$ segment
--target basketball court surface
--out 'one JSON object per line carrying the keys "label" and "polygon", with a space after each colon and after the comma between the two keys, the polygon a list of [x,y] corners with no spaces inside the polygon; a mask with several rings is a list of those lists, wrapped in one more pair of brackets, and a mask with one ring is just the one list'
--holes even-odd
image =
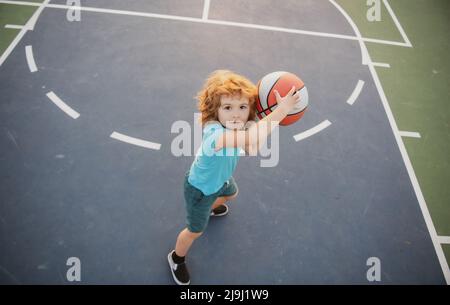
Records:
{"label": "basketball court surface", "polygon": [[[242,156],[233,176],[239,187],[238,199],[229,203],[230,212],[226,217],[210,219],[206,232],[194,243],[187,258],[192,284],[449,284],[450,278],[448,263],[450,236],[449,220],[450,210],[445,181],[435,182],[417,174],[413,141],[421,141],[426,131],[414,130],[392,100],[403,100],[394,93],[405,84],[385,74],[396,68],[396,61],[383,62],[383,55],[420,50],[422,42],[402,23],[411,24],[407,1],[382,1],[382,24],[365,26],[366,1],[317,1],[184,0],[153,1],[85,0],[77,10],[81,20],[67,20],[74,8],[64,0],[40,1],[0,1],[4,49],[0,59],[0,277],[1,284],[74,284],[67,279],[68,259],[75,257],[81,262],[81,284],[174,284],[167,262],[167,254],[173,249],[178,232],[185,227],[183,179],[192,162],[197,148],[191,141],[188,156],[175,156],[171,145],[180,132],[172,127],[175,122],[186,121],[194,136],[196,107],[194,97],[206,78],[215,69],[228,69],[244,75],[255,82],[272,71],[289,71],[302,77],[309,91],[309,108],[301,121],[279,129],[279,154],[276,166],[260,166],[272,156]],[[381,279],[371,282],[368,276],[374,260],[379,267]],[[448,64],[443,64],[440,76],[448,83]],[[442,192],[423,192],[422,188],[432,184]],[[438,164],[447,170],[449,154]],[[440,198],[439,211],[429,204]],[[448,117],[448,105],[437,120]],[[446,1],[435,1],[450,11]],[[415,77],[402,69],[403,77]],[[417,88],[421,83],[410,83],[408,87]],[[435,121],[428,117],[428,127]]]}

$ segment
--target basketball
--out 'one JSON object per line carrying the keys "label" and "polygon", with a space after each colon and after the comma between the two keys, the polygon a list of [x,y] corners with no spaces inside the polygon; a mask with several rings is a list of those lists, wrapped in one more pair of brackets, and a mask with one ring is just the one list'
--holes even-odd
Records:
{"label": "basketball", "polygon": [[276,97],[273,90],[277,90],[281,97],[284,97],[295,85],[296,92],[300,90],[300,101],[279,124],[285,126],[295,123],[303,117],[308,105],[308,94],[307,89],[303,81],[296,75],[292,73],[281,71],[273,72],[266,75],[258,82],[257,87],[258,93],[256,101],[257,116],[262,119],[276,109],[277,105]]}

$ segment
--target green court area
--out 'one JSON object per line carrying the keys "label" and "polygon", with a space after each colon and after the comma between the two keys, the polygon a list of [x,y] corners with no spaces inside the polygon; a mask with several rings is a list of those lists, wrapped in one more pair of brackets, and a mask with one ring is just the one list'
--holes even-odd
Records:
{"label": "green court area", "polygon": [[[438,236],[450,236],[450,189],[447,184],[450,179],[450,102],[450,41],[449,37],[450,27],[450,0],[392,0],[388,2],[410,41],[413,48],[372,43],[366,43],[373,62],[388,63],[390,68],[376,67],[377,71],[397,124],[400,131],[420,132],[421,138],[402,137],[404,142],[437,232]],[[381,21],[369,22],[366,16],[369,7],[365,1],[338,0],[357,25],[363,37],[403,42],[402,36],[381,0]],[[450,245],[443,244],[443,249],[447,259],[450,263]]]}

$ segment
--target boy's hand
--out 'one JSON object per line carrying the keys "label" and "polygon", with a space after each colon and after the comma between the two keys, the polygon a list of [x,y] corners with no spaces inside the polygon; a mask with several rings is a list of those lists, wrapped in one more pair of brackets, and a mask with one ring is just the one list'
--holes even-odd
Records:
{"label": "boy's hand", "polygon": [[291,111],[300,100],[300,92],[298,91],[294,94],[295,90],[295,86],[293,86],[289,92],[283,97],[280,96],[279,92],[275,90],[274,92],[278,106],[283,108],[287,114]]}

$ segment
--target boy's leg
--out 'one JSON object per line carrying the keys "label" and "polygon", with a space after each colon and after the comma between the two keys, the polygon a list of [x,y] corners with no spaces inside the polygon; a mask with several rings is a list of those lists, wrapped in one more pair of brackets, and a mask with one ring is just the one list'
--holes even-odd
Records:
{"label": "boy's leg", "polygon": [[179,285],[190,285],[190,277],[185,261],[185,257],[194,240],[199,237],[203,233],[192,233],[187,228],[180,232],[178,236],[176,244],[175,251],[173,249],[168,255],[168,260],[172,275],[175,281]]}
{"label": "boy's leg", "polygon": [[175,248],[175,251],[176,255],[182,257],[186,256],[186,255],[190,248],[194,240],[196,240],[202,233],[203,232],[196,233],[190,232],[186,227],[178,236]]}
{"label": "boy's leg", "polygon": [[211,210],[213,210],[221,205],[222,205],[226,202],[228,197],[218,197],[213,204],[211,208]]}

